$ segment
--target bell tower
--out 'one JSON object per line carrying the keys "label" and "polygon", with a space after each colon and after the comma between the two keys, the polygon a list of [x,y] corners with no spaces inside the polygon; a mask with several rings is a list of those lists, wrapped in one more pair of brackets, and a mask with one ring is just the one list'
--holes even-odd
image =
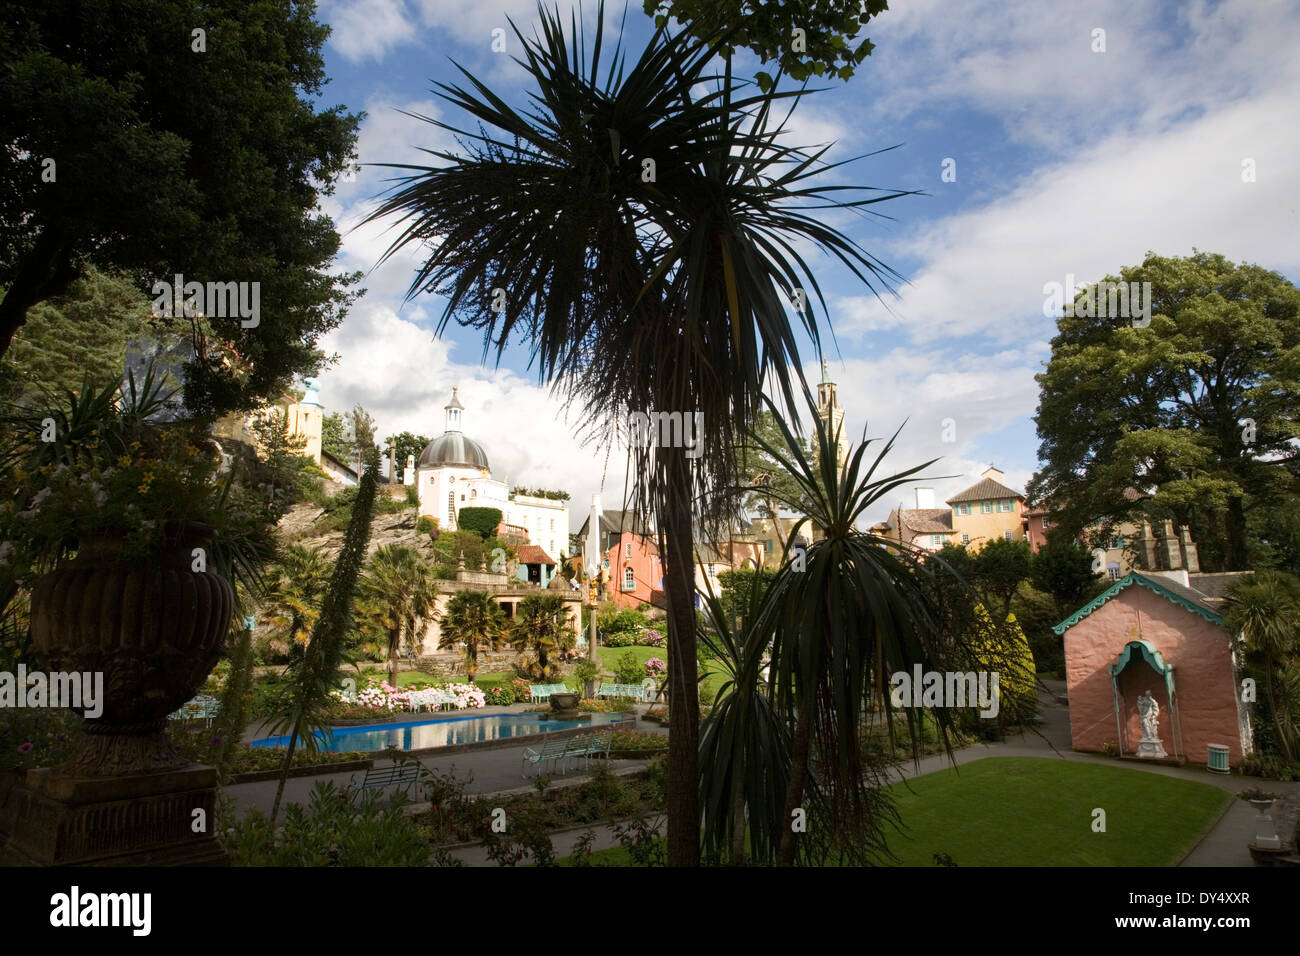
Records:
{"label": "bell tower", "polygon": [[817,405],[818,417],[826,424],[832,436],[838,435],[836,450],[837,467],[842,468],[847,459],[847,443],[842,430],[843,426],[844,412],[838,401],[836,384],[830,380],[828,365],[825,355],[822,355],[822,378],[817,387]]}

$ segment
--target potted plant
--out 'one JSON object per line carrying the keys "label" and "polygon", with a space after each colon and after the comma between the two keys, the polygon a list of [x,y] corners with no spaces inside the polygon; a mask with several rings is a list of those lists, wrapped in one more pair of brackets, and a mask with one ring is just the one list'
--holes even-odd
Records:
{"label": "potted plant", "polygon": [[0,570],[0,597],[7,602],[16,591],[29,589],[32,653],[47,671],[103,673],[104,692],[100,716],[85,720],[72,756],[57,769],[65,777],[88,777],[169,771],[191,766],[172,747],[164,731],[168,715],[196,693],[221,656],[236,602],[231,579],[256,584],[258,566],[270,552],[269,522],[260,496],[219,478],[220,450],[194,421],[153,421],[170,398],[148,373],[140,390],[132,377],[124,390],[114,386],[96,392],[87,385],[62,408],[21,411],[3,424],[14,440],[2,465],[7,486],[16,489],[0,509],[0,537],[8,559]]}

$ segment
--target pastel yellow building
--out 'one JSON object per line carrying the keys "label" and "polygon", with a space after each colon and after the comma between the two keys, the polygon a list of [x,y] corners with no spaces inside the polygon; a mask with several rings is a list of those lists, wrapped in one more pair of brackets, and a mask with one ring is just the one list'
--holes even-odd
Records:
{"label": "pastel yellow building", "polygon": [[1000,539],[1014,541],[1025,540],[1025,499],[1023,495],[1002,483],[1004,473],[990,466],[981,475],[981,481],[948,499],[947,503],[952,510],[953,543],[964,545],[977,550],[991,540]]}

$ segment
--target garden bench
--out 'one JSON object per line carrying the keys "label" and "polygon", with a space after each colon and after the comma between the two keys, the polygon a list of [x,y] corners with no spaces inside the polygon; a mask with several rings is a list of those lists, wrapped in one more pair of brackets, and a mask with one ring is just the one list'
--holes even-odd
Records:
{"label": "garden bench", "polygon": [[348,789],[363,792],[367,790],[380,790],[392,786],[397,786],[408,791],[411,785],[418,782],[423,772],[423,767],[417,762],[407,762],[380,769],[370,768],[365,771],[361,784],[357,785],[355,773],[351,778]]}
{"label": "garden bench", "polygon": [[599,691],[598,696],[602,698],[625,698],[635,700],[641,700],[643,696],[642,686],[638,684],[618,684],[602,682]]}
{"label": "garden bench", "polygon": [[612,731],[607,733],[580,736],[569,739],[565,755],[566,759],[579,757],[586,758],[597,756],[608,758],[612,740]]}
{"label": "garden bench", "polygon": [[564,683],[556,684],[530,684],[530,701],[535,702],[546,702],[552,694],[568,693],[568,688]]}
{"label": "garden bench", "polygon": [[551,761],[553,771],[557,766],[558,762],[566,758],[569,740],[546,740],[540,749],[531,747],[525,749],[523,756],[522,769],[522,776],[527,779],[527,765],[531,763],[538,768],[538,774],[540,774],[542,766],[547,760]]}

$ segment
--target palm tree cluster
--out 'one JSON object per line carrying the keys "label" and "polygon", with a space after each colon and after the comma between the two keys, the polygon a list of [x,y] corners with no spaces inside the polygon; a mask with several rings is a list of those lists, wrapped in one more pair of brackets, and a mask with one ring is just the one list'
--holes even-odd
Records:
{"label": "palm tree cluster", "polygon": [[1281,571],[1267,570],[1247,575],[1230,587],[1225,600],[1225,623],[1230,630],[1244,638],[1248,654],[1257,659],[1263,673],[1268,709],[1272,717],[1274,742],[1278,752],[1288,763],[1294,763],[1300,750],[1300,730],[1296,727],[1300,714],[1300,579]]}

